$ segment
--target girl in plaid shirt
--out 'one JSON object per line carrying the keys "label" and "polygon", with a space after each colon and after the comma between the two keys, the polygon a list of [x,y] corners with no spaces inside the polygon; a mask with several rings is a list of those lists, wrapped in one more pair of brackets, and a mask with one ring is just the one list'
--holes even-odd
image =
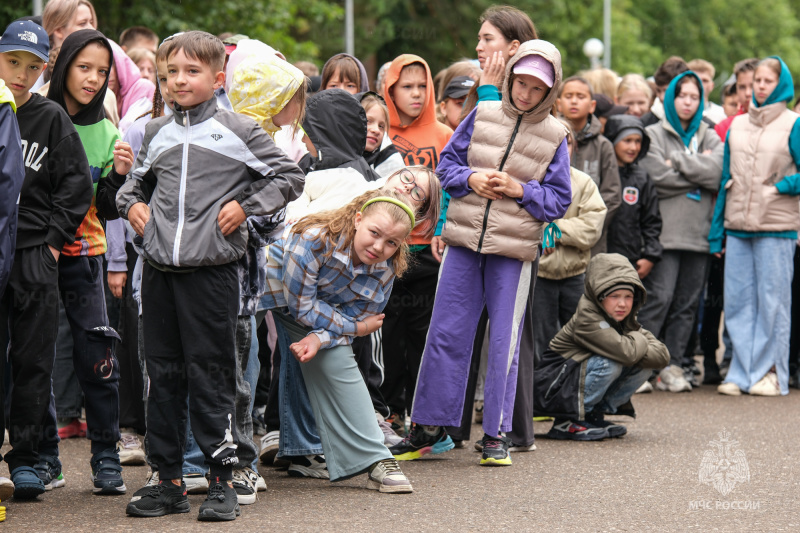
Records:
{"label": "girl in plaid shirt", "polygon": [[[380,328],[384,317],[381,313],[388,299],[395,278],[406,270],[408,248],[405,242],[416,223],[412,199],[393,191],[371,191],[358,197],[342,208],[305,217],[286,231],[283,238],[269,247],[267,268],[268,292],[261,304],[272,309],[277,323],[282,326],[295,359],[283,361],[292,376],[302,375],[291,389],[306,388],[317,427],[297,428],[301,435],[319,434],[326,459],[321,458],[308,469],[324,470],[325,462],[332,482],[368,472],[368,488],[391,493],[412,493],[411,485],[384,444],[383,434],[377,424],[367,387],[358,368],[350,345],[355,337],[368,335]],[[305,455],[302,438],[290,443],[282,442],[282,454]],[[281,384],[289,395],[290,379]],[[281,440],[286,433],[297,436],[297,431],[281,432]],[[310,418],[297,415],[298,420]]]}

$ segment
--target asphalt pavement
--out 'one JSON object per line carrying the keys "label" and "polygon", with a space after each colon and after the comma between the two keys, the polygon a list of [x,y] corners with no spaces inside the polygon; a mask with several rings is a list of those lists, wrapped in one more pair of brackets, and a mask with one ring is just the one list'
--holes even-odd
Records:
{"label": "asphalt pavement", "polygon": [[[0,525],[0,531],[52,532],[243,531],[434,531],[800,531],[798,500],[800,493],[800,424],[800,391],[794,390],[788,397],[727,397],[716,394],[713,387],[705,386],[688,393],[657,392],[633,397],[638,419],[618,418],[629,427],[624,438],[587,443],[546,440],[549,422],[536,422],[537,451],[513,454],[511,467],[479,467],[479,454],[469,446],[401,465],[416,490],[411,495],[386,495],[365,489],[366,475],[333,485],[325,480],[291,478],[272,467],[260,467],[269,487],[253,505],[242,506],[242,516],[233,523],[197,523],[196,512],[205,497],[190,495],[191,513],[146,519],[126,517],[125,508],[131,494],[145,483],[147,467],[126,467],[123,474],[129,493],[124,496],[96,496],[91,493],[89,441],[73,438],[61,444],[66,486],[47,493],[32,502],[6,501],[7,520]],[[473,439],[481,437],[481,428],[473,425]],[[4,465],[0,473],[8,476]]]}

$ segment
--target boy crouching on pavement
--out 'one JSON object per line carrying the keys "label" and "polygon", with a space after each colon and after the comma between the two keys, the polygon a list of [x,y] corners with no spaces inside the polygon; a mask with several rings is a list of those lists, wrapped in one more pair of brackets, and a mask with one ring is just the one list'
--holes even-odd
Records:
{"label": "boy crouching on pavement", "polygon": [[586,276],[585,291],[572,318],[558,333],[542,356],[535,375],[535,416],[551,416],[556,419],[547,437],[562,440],[599,440],[609,437],[621,437],[628,431],[624,426],[604,420],[604,414],[635,415],[630,399],[636,390],[650,377],[653,369],[662,369],[670,362],[667,347],[637,322],[637,313],[646,301],[646,292],[635,269],[626,258],[618,254],[599,254],[591,260]]}
{"label": "boy crouching on pavement", "polygon": [[150,381],[147,415],[150,458],[157,466],[161,481],[143,493],[139,490],[126,509],[131,516],[156,516],[190,511],[181,470],[186,439],[187,399],[192,431],[210,468],[209,494],[199,511],[199,520],[233,520],[240,511],[231,479],[238,441],[235,423],[235,332],[240,293],[236,261],[246,252],[248,215],[271,215],[302,193],[303,173],[252,119],[218,108],[214,93],[224,82],[225,47],[219,39],[205,32],[192,31],[176,36],[168,53],[167,86],[175,101],[175,114],[150,121],[132,174],[117,195],[117,208],[143,239],[142,314],[146,363]]}

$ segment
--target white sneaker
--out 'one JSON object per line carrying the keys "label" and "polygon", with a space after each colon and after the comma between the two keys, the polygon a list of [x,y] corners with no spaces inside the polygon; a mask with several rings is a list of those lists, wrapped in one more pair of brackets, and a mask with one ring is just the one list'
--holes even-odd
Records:
{"label": "white sneaker", "polygon": [[279,445],[280,431],[270,431],[261,438],[259,458],[263,464],[272,465],[279,450]]}
{"label": "white sneaker", "polygon": [[720,394],[732,396],[740,396],[742,393],[740,389],[736,384],[729,382],[724,382],[717,387],[717,392]]}
{"label": "white sneaker", "polygon": [[183,475],[183,480],[186,486],[187,493],[192,494],[207,494],[209,487],[209,483],[205,475],[201,473],[194,473],[190,474]]}
{"label": "white sneaker", "polygon": [[329,474],[325,460],[324,455],[309,455],[307,456],[293,456],[289,458],[291,462],[288,468],[288,475],[292,477],[307,477],[321,479],[329,479]]}
{"label": "white sneaker", "polygon": [[396,434],[392,428],[391,423],[387,422],[383,416],[379,413],[375,411],[376,418],[381,429],[384,435],[384,444],[387,448],[393,446],[397,444],[403,440],[403,438]]}
{"label": "white sneaker", "polygon": [[233,487],[237,495],[237,500],[240,505],[244,505],[255,504],[257,497],[257,493],[255,485],[257,474],[248,468],[243,468],[233,470],[233,477],[232,481]]}
{"label": "white sneaker", "polygon": [[368,475],[367,489],[378,490],[383,493],[413,493],[413,488],[409,481],[403,473],[395,459],[391,458],[380,461],[374,464]]}
{"label": "white sneaker", "polygon": [[512,443],[508,450],[510,452],[527,452],[534,451],[537,449],[535,444],[533,444],[526,446],[519,445],[515,445]]}
{"label": "white sneaker", "polygon": [[0,477],[0,501],[4,501],[8,500],[12,497],[15,488],[14,484],[10,478],[4,477]]}
{"label": "white sneaker", "polygon": [[141,442],[137,434],[131,430],[126,430],[121,433],[121,437],[117,445],[117,449],[121,465],[142,465],[146,464],[145,454],[142,447]]}
{"label": "white sneaker", "polygon": [[660,390],[677,393],[678,392],[691,391],[692,389],[691,385],[684,376],[683,370],[679,366],[671,365],[663,369],[659,374],[659,379],[656,387]]}
{"label": "white sneaker", "polygon": [[258,478],[256,484],[256,488],[257,492],[263,492],[267,490],[267,485],[265,479],[259,474],[257,474]]}
{"label": "white sneaker", "polygon": [[653,387],[650,381],[645,381],[635,392],[635,394],[653,393]]}
{"label": "white sneaker", "polygon": [[781,394],[780,388],[776,374],[772,372],[768,372],[764,377],[751,387],[749,392],[751,395],[766,396],[780,396]]}

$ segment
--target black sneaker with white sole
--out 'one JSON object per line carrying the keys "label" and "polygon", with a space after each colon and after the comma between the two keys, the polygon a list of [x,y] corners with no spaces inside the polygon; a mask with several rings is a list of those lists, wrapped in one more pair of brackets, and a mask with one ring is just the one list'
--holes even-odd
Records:
{"label": "black sneaker with white sole", "polygon": [[141,496],[141,488],[127,506],[126,512],[129,516],[140,517],[156,517],[171,514],[189,513],[190,507],[185,484],[175,485],[170,479],[154,485],[144,487],[147,491]]}
{"label": "black sneaker with white sole", "polygon": [[255,479],[251,478],[246,470],[250,469],[235,469],[233,472],[233,486],[235,491],[236,491],[238,503],[244,505],[254,504],[256,501],[256,488],[255,483],[257,479],[257,474],[255,474]]}
{"label": "black sneaker with white sole", "polygon": [[93,493],[103,495],[115,495],[124,494],[127,490],[122,477],[122,468],[116,448],[109,448],[93,455],[90,463],[92,471]]}
{"label": "black sneaker with white sole", "polygon": [[592,441],[601,440],[610,436],[605,428],[597,427],[586,421],[576,421],[560,419],[555,419],[553,426],[547,434],[548,438],[560,440]]}
{"label": "black sneaker with white sole", "polygon": [[221,480],[217,477],[211,480],[207,498],[199,509],[198,520],[203,521],[229,521],[233,520],[240,515],[240,509],[238,501],[238,496],[231,480]]}
{"label": "black sneaker with white sole", "polygon": [[309,455],[307,456],[295,456],[289,457],[290,465],[288,468],[288,475],[292,477],[307,477],[321,479],[329,479],[329,474],[325,460],[324,455]]}

